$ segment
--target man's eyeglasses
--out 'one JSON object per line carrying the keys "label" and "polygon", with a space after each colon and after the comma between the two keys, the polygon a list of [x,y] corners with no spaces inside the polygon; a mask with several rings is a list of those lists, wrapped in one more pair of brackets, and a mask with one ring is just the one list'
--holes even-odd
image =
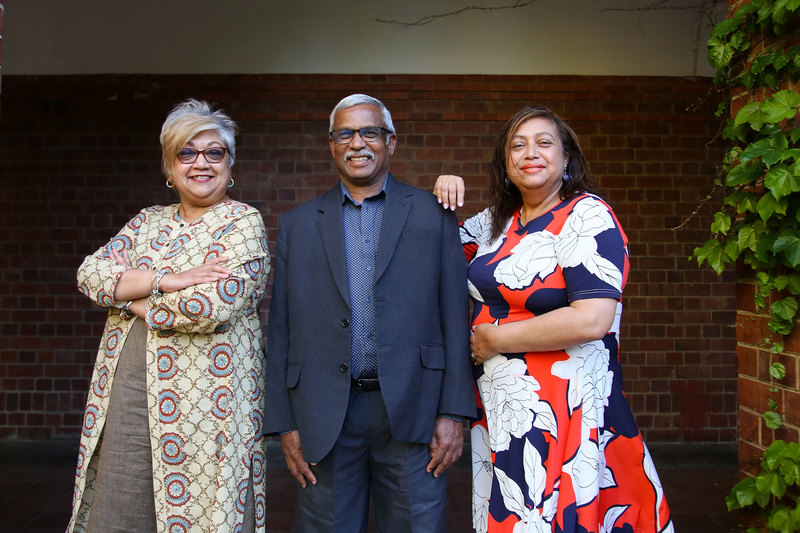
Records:
{"label": "man's eyeglasses", "polygon": [[223,160],[228,150],[223,147],[214,147],[203,150],[198,150],[186,147],[178,151],[177,158],[181,163],[188,164],[194,163],[199,155],[202,154],[208,163],[218,163]]}
{"label": "man's eyeglasses", "polygon": [[383,136],[383,134],[391,133],[388,129],[381,127],[365,127],[357,130],[347,129],[334,130],[329,134],[335,144],[345,144],[350,142],[356,133],[358,133],[363,141],[369,143],[379,141]]}

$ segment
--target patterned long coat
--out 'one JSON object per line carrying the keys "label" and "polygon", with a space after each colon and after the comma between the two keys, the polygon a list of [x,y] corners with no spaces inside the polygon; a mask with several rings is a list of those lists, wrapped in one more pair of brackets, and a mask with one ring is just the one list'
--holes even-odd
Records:
{"label": "patterned long coat", "polygon": [[233,200],[213,206],[202,218],[188,225],[178,216],[178,205],[147,207],[131,220],[110,242],[85,259],[77,274],[80,291],[109,312],[96,360],[83,421],[74,493],[73,511],[68,531],[85,531],[93,494],[97,447],[101,438],[117,362],[131,325],[120,317],[120,303],[113,299],[116,283],[126,268],[111,260],[110,250],[128,251],[134,268],[178,273],[196,267],[213,257],[228,256],[225,266],[233,271],[228,278],[149,298],[146,315],[147,333],[147,389],[156,511],[159,531],[236,531],[241,527],[249,474],[252,464],[257,527],[265,527],[265,441],[262,435],[264,374],[263,343],[257,306],[264,295],[270,263],[263,219],[256,209]]}

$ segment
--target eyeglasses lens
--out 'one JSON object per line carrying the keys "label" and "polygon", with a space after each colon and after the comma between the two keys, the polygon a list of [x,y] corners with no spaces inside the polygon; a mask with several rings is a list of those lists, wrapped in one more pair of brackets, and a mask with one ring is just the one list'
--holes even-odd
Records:
{"label": "eyeglasses lens", "polygon": [[358,130],[344,129],[330,132],[335,144],[342,144],[350,142],[354,136],[357,131],[361,138],[366,142],[374,142],[380,138],[383,130],[383,128],[377,127],[366,127]]}
{"label": "eyeglasses lens", "polygon": [[194,163],[199,155],[202,154],[209,163],[216,163],[221,162],[224,158],[227,151],[223,148],[210,148],[206,150],[199,151],[191,148],[183,148],[177,155],[178,160],[182,163],[187,164]]}

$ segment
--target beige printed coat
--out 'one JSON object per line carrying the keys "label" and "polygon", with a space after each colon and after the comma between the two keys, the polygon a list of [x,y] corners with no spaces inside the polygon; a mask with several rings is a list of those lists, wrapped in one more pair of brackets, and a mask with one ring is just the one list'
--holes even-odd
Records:
{"label": "beige printed coat", "polygon": [[131,220],[110,242],[85,259],[77,274],[79,290],[109,312],[94,368],[84,416],[74,491],[73,514],[67,531],[85,531],[92,500],[97,447],[101,437],[118,358],[132,322],[120,318],[121,303],[113,299],[116,282],[126,269],[110,258],[109,250],[128,251],[134,268],[180,272],[196,267],[211,257],[228,256],[226,267],[234,271],[228,278],[149,298],[147,309],[147,385],[156,512],[159,532],[234,532],[241,526],[249,473],[253,470],[257,528],[264,528],[265,506],[265,448],[262,434],[264,374],[263,346],[258,307],[265,291],[270,262],[263,219],[257,210],[241,202],[227,201],[211,208],[202,218],[188,225],[178,216],[178,205],[147,207]]}

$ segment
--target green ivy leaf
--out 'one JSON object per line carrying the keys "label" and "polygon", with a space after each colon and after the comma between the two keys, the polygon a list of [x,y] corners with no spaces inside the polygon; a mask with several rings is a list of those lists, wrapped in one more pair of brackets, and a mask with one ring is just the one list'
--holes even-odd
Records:
{"label": "green ivy leaf", "polygon": [[791,266],[797,268],[800,264],[800,236],[795,232],[790,232],[781,235],[776,239],[772,247],[773,252],[778,253],[783,252],[786,258],[789,262]]}
{"label": "green ivy leaf", "polygon": [[776,315],[785,320],[792,320],[796,315],[798,308],[797,300],[793,297],[787,297],[771,304],[771,314]]}
{"label": "green ivy leaf", "polygon": [[788,148],[788,141],[784,135],[778,134],[761,140],[751,144],[743,152],[741,158],[741,163],[744,164],[750,163],[753,159],[760,157],[766,166],[769,167],[781,160],[785,150]]}
{"label": "green ivy leaf", "polygon": [[782,425],[782,421],[781,416],[777,413],[773,411],[766,411],[763,416],[766,426],[770,429],[779,429]]}
{"label": "green ivy leaf", "polygon": [[750,477],[741,480],[732,487],[730,495],[726,500],[729,511],[746,507],[755,503],[756,499],[755,479]]}
{"label": "green ivy leaf", "polygon": [[800,294],[800,273],[796,272],[788,276],[787,277],[788,281],[787,285],[787,289],[793,294],[798,295]]}
{"label": "green ivy leaf", "polygon": [[783,380],[786,375],[786,369],[784,365],[779,362],[775,362],[770,366],[769,371],[771,377],[777,380]]}
{"label": "green ivy leaf", "polygon": [[774,472],[768,472],[768,473],[757,476],[755,480],[756,491],[762,494],[772,494],[779,498],[783,496],[786,490],[786,484],[782,477]]}
{"label": "green ivy leaf", "polygon": [[[759,199],[757,206],[757,211],[761,219],[765,222],[775,213],[777,213],[785,215],[788,204],[787,198],[776,199],[773,193],[768,192]],[[713,224],[712,226],[712,232],[713,230]]]}
{"label": "green ivy leaf", "polygon": [[756,131],[760,130],[766,120],[766,114],[761,109],[762,102],[756,101],[747,104],[739,110],[733,124],[737,126],[744,124],[749,124],[752,129]]}
{"label": "green ivy leaf", "polygon": [[715,239],[711,239],[702,246],[694,249],[694,256],[697,258],[698,266],[702,266],[703,262],[707,262],[710,267],[719,275],[720,275],[725,268],[727,262],[726,260],[726,256],[719,242]]}
{"label": "green ivy leaf", "polygon": [[773,195],[778,199],[789,195],[793,192],[800,190],[800,176],[793,174],[785,165],[781,164],[769,169],[764,178],[764,185],[769,188]]}
{"label": "green ivy leaf", "polygon": [[729,65],[735,51],[735,48],[727,37],[723,36],[716,36],[712,35],[707,43],[708,52],[707,55],[708,60],[712,67],[716,69],[721,69]]}
{"label": "green ivy leaf", "polygon": [[774,123],[789,119],[795,116],[797,112],[797,108],[800,103],[800,94],[789,90],[784,90],[777,93],[764,101],[760,107],[760,111],[764,114],[764,121]]}
{"label": "green ivy leaf", "polygon": [[739,185],[752,184],[762,176],[764,172],[764,167],[757,162],[751,165],[741,164],[733,168],[728,174],[726,178],[726,185],[730,187],[734,187]]}
{"label": "green ivy leaf", "polygon": [[718,233],[727,234],[727,233],[731,226],[731,217],[726,213],[722,212],[718,212],[714,214],[714,221],[711,226],[711,232]]}
{"label": "green ivy leaf", "polygon": [[758,233],[752,225],[746,224],[740,228],[737,237],[737,244],[740,249],[749,249],[755,251],[758,237]]}

